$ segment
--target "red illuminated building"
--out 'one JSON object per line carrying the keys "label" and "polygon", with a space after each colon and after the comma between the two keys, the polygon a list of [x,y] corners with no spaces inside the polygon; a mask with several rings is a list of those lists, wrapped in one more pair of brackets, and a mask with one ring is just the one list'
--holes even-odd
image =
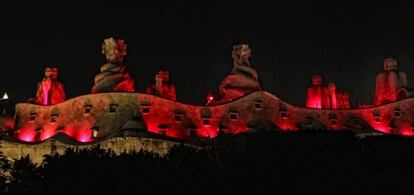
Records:
{"label": "red illuminated building", "polygon": [[129,76],[123,63],[126,52],[126,45],[123,41],[110,38],[104,41],[103,50],[108,62],[101,67],[101,71],[95,78],[93,93],[65,100],[63,85],[57,81],[57,69],[46,69],[45,78],[39,83],[35,103],[17,103],[14,118],[4,115],[0,116],[0,129],[16,141],[31,142],[41,142],[60,135],[64,135],[79,142],[95,142],[110,137],[124,135],[134,135],[143,131],[167,137],[187,140],[196,137],[214,137],[221,133],[233,134],[268,129],[283,131],[294,131],[300,129],[320,129],[336,131],[350,129],[360,134],[361,132],[394,134],[408,136],[414,135],[414,98],[410,98],[410,91],[407,87],[406,75],[402,72],[398,72],[396,60],[392,58],[386,58],[384,62],[384,71],[377,76],[375,100],[374,105],[361,108],[350,108],[348,92],[337,91],[335,83],[323,84],[321,76],[313,75],[311,85],[307,90],[306,108],[294,106],[261,89],[257,73],[252,67],[249,61],[251,51],[247,44],[233,46],[233,69],[223,80],[219,86],[220,96],[217,101],[211,93],[207,97],[207,105],[193,105],[177,102],[175,86],[170,83],[168,71],[160,71],[156,74],[155,83],[147,89],[146,93],[134,93],[134,80]]}

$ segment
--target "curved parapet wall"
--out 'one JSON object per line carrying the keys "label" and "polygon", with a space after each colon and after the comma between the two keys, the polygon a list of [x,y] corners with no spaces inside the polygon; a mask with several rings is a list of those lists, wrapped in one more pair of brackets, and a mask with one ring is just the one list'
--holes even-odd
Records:
{"label": "curved parapet wall", "polygon": [[64,134],[80,142],[93,142],[114,136],[146,131],[173,138],[188,139],[194,136],[203,137],[215,137],[220,131],[226,133],[240,133],[252,130],[269,128],[282,130],[313,129],[321,129],[336,130],[353,129],[376,130],[387,134],[414,135],[413,127],[414,115],[414,97],[379,106],[357,109],[311,109],[299,107],[288,104],[264,90],[252,93],[233,101],[218,105],[210,106],[200,106],[190,105],[147,94],[135,93],[105,93],[85,95],[70,99],[57,105],[45,106],[23,103],[17,104],[15,113],[16,123],[14,134],[15,139],[26,142],[41,142],[57,134]]}

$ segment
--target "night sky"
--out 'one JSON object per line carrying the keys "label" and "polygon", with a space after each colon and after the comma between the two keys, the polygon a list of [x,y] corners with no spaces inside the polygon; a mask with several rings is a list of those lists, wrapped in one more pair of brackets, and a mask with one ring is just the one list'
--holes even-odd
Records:
{"label": "night sky", "polygon": [[238,1],[207,1],[203,3],[142,1],[126,4],[115,2],[111,4],[99,3],[92,5],[56,3],[52,4],[24,3],[2,6],[1,19],[1,72],[0,93],[9,92],[10,96],[24,101],[35,95],[36,83],[42,79],[45,66],[53,65],[59,67],[60,79],[64,82],[68,98],[90,93],[94,77],[99,71],[100,66],[106,61],[101,52],[101,42],[107,37],[124,38],[128,44],[127,69],[134,78],[137,92],[144,92],[147,86],[153,83],[155,73],[159,70],[169,70],[172,82],[176,85],[178,101],[194,104],[204,104],[208,92],[218,93],[219,82],[232,70],[231,52],[233,43],[244,42],[249,44],[252,50],[251,64],[258,72],[262,88],[290,103],[298,105],[304,105],[307,87],[313,74],[321,74],[326,82],[336,82],[338,90],[350,91],[352,105],[356,102],[371,103],[374,94],[376,74],[382,70],[383,58],[387,55],[395,55],[399,62],[399,68],[407,73],[409,85],[414,88],[414,7],[409,5],[411,1],[394,1],[386,3],[339,3],[333,1],[329,4],[310,1],[306,3],[294,1],[279,1],[267,4],[251,0],[245,3]]}

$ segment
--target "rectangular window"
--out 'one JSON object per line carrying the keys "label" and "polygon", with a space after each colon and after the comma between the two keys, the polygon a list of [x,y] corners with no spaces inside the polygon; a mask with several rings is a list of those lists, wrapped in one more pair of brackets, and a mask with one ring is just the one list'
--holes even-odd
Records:
{"label": "rectangular window", "polygon": [[400,118],[401,116],[401,110],[399,109],[394,109],[394,110],[393,114],[394,118]]}
{"label": "rectangular window", "polygon": [[210,124],[210,118],[203,118],[202,121],[204,126],[209,126]]}
{"label": "rectangular window", "polygon": [[52,114],[50,120],[51,123],[55,123],[57,120],[58,114]]}
{"label": "rectangular window", "polygon": [[287,119],[288,118],[287,115],[287,111],[282,111],[281,110],[280,115],[282,119]]}
{"label": "rectangular window", "polygon": [[261,110],[263,106],[263,102],[260,100],[255,100],[254,103],[254,108],[257,110]]}
{"label": "rectangular window", "polygon": [[239,113],[235,112],[230,112],[230,119],[234,121],[238,120],[239,117]]}
{"label": "rectangular window", "polygon": [[111,113],[115,113],[117,110],[118,104],[111,104],[109,107],[109,112]]}
{"label": "rectangular window", "polygon": [[90,105],[85,105],[83,108],[85,116],[86,115],[87,115],[91,112],[92,106]]}
{"label": "rectangular window", "polygon": [[29,121],[32,122],[34,122],[36,119],[37,113],[30,113],[29,117]]}
{"label": "rectangular window", "polygon": [[141,113],[145,114],[150,113],[150,106],[145,105],[141,105]]}

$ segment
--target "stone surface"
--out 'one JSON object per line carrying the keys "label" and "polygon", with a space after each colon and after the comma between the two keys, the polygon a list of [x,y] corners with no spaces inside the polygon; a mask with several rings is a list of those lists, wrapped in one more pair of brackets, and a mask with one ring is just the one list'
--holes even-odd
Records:
{"label": "stone surface", "polygon": [[221,98],[220,102],[224,102],[233,100],[241,97],[247,94],[252,92],[261,90],[260,84],[259,84],[257,72],[252,68],[249,59],[251,56],[251,51],[248,45],[241,44],[233,46],[232,56],[233,60],[233,68],[231,72],[228,76],[224,78],[219,87],[220,94]]}
{"label": "stone surface", "polygon": [[106,57],[107,63],[101,66],[100,71],[102,72],[95,76],[95,84],[92,89],[92,93],[113,92],[134,92],[134,81],[130,75],[126,71],[124,63],[124,59],[127,53],[127,44],[121,39],[117,39],[109,38],[104,40],[104,42],[102,45],[102,52]]}
{"label": "stone surface", "polygon": [[169,138],[175,138],[188,141],[193,135],[200,137],[215,137],[220,131],[233,134],[245,132],[256,129],[268,129],[273,127],[282,131],[292,131],[304,126],[311,128],[315,127],[329,130],[368,129],[390,134],[407,135],[414,135],[413,127],[414,123],[414,98],[408,98],[385,105],[354,109],[312,109],[293,106],[264,91],[257,91],[233,101],[213,106],[201,106],[189,105],[153,95],[134,93],[107,93],[93,94],[76,97],[59,104],[51,106],[45,106],[23,103],[16,105],[16,124],[12,139],[34,143],[44,141],[56,135],[63,134],[79,142],[93,143],[110,137],[123,136],[128,129],[128,135],[145,131]]}

